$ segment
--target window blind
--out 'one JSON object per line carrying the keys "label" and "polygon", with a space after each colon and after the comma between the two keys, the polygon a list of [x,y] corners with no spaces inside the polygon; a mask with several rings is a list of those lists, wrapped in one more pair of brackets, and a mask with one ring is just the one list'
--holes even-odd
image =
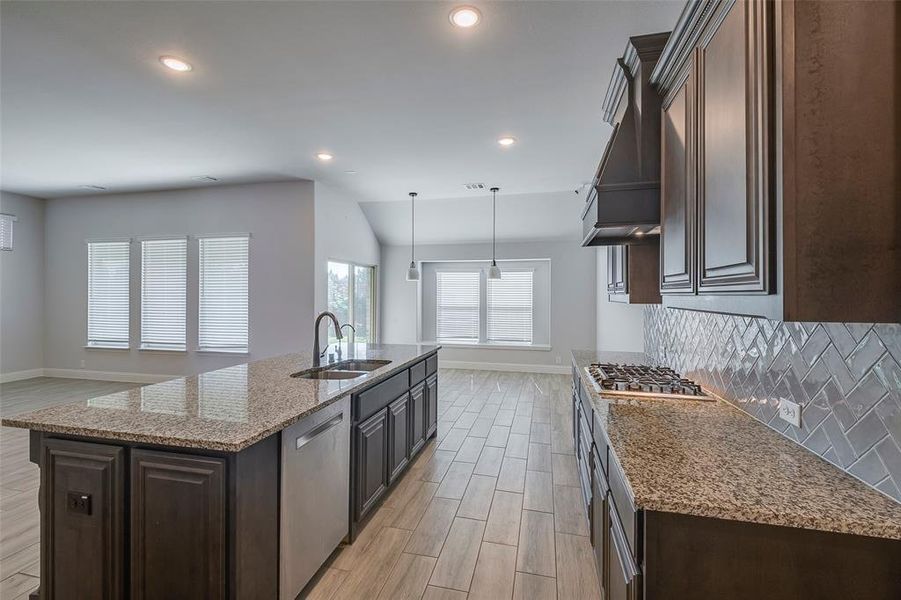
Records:
{"label": "window blind", "polygon": [[11,251],[13,250],[13,225],[16,218],[12,215],[4,214],[0,214],[0,250]]}
{"label": "window blind", "polygon": [[200,260],[199,273],[199,349],[229,352],[248,352],[249,289],[248,284],[249,262],[249,237],[232,237],[202,238],[199,243]]}
{"label": "window blind", "polygon": [[437,336],[439,341],[455,341],[478,342],[480,322],[480,272],[438,271],[437,275]]}
{"label": "window blind", "polygon": [[127,348],[129,344],[129,263],[130,242],[126,241],[116,242],[88,242],[88,312],[87,345],[97,347]]}
{"label": "window blind", "polygon": [[489,342],[531,343],[533,338],[533,271],[514,271],[504,270],[500,280],[488,280],[487,297],[487,338]]}
{"label": "window blind", "polygon": [[141,348],[171,350],[184,350],[186,345],[186,239],[152,240],[142,240],[141,302]]}

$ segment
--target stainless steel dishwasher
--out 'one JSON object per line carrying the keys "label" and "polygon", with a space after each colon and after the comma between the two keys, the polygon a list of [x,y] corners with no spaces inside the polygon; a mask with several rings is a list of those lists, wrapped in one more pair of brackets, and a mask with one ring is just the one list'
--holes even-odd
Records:
{"label": "stainless steel dishwasher", "polygon": [[293,600],[348,533],[350,449],[350,421],[349,398],[346,397],[282,431],[281,474],[280,571],[280,599]]}

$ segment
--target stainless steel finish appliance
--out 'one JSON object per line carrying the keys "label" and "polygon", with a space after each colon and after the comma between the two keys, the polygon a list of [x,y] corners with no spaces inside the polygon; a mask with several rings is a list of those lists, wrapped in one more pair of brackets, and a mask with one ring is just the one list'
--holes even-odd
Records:
{"label": "stainless steel finish appliance", "polygon": [[281,600],[294,600],[322,564],[347,535],[349,528],[350,400],[346,397],[283,430],[281,454],[280,593]]}
{"label": "stainless steel finish appliance", "polygon": [[698,384],[689,379],[683,378],[671,368],[640,365],[627,365],[608,363],[596,363],[585,368],[597,392],[607,395],[619,395],[637,397],[661,397],[700,400],[713,400]]}

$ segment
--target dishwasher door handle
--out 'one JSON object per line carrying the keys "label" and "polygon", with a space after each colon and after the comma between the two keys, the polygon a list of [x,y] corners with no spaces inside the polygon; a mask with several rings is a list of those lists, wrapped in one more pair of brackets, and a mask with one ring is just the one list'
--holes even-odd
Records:
{"label": "dishwasher door handle", "polygon": [[295,443],[295,449],[299,450],[304,446],[311,442],[316,437],[324,433],[341,423],[344,417],[343,411],[331,419],[319,425],[308,432],[296,438]]}

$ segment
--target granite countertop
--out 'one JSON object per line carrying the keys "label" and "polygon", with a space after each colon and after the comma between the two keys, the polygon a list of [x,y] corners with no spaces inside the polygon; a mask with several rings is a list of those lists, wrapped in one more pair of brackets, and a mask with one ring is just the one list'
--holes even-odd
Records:
{"label": "granite countertop", "polygon": [[312,367],[312,354],[308,352],[287,355],[261,360],[90,399],[38,410],[2,420],[2,425],[78,436],[231,452],[239,451],[351,393],[381,380],[441,347],[434,345],[357,344],[353,358],[384,359],[391,363],[352,380],[316,380],[292,378],[290,374]]}
{"label": "granite countertop", "polygon": [[[607,432],[611,447],[624,471],[636,507],[650,510],[895,539],[901,539],[901,505],[833,466],[721,399],[711,402],[689,400],[624,398],[597,393],[584,369],[592,362],[625,362],[622,355],[573,350],[573,361],[590,395],[596,415]],[[646,362],[640,353],[624,359],[634,363]]]}

